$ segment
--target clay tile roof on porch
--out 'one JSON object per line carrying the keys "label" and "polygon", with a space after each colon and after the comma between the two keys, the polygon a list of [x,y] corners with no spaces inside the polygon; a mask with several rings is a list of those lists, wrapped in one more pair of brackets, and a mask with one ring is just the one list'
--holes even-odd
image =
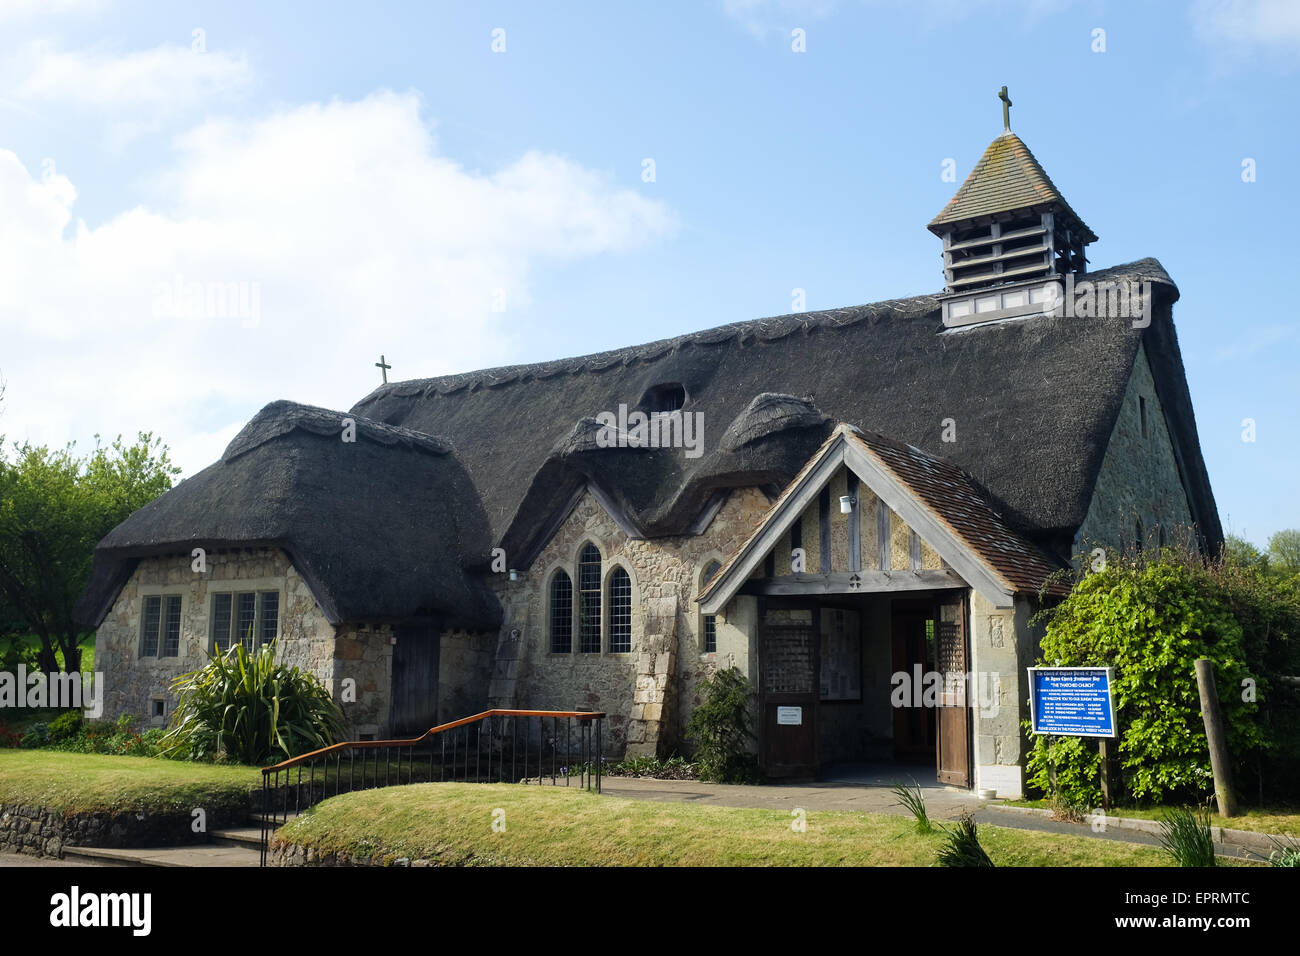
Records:
{"label": "clay tile roof on porch", "polygon": [[696,599],[702,603],[719,589],[734,567],[763,534],[770,520],[800,487],[825,456],[839,441],[853,442],[898,479],[923,505],[1005,583],[1009,591],[1034,594],[1043,588],[1048,595],[1061,596],[1069,592],[1069,583],[1058,573],[1064,566],[1008,526],[975,480],[949,462],[903,443],[841,423],[776,499],[746,541],[731,554]]}
{"label": "clay tile roof on porch", "polygon": [[1035,592],[1050,578],[1047,593],[1063,595],[1070,589],[1060,576],[1052,577],[1062,566],[1011,528],[994,509],[972,478],[950,463],[911,446],[896,442],[879,435],[846,431],[849,439],[865,446],[972,549],[1018,592]]}

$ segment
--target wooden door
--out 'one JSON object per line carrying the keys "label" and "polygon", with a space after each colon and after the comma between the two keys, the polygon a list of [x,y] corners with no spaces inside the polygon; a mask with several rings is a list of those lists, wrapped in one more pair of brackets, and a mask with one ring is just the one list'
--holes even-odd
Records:
{"label": "wooden door", "polygon": [[970,710],[967,705],[967,678],[969,667],[966,599],[965,594],[942,599],[938,604],[935,623],[936,666],[943,678],[939,696],[938,719],[937,773],[939,783],[967,787],[971,786]]}
{"label": "wooden door", "polygon": [[896,602],[891,618],[892,657],[893,673],[906,675],[908,692],[902,706],[893,708],[893,752],[896,759],[932,760],[936,745],[936,708],[925,704],[926,676],[935,670],[933,647],[929,636],[934,625],[934,610],[932,605],[917,607],[915,602]]}
{"label": "wooden door", "polygon": [[395,627],[396,644],[393,648],[389,732],[391,736],[402,737],[417,735],[437,724],[439,663],[440,640],[437,628],[426,623]]}
{"label": "wooden door", "polygon": [[761,623],[759,650],[760,689],[760,767],[764,775],[772,777],[816,776],[818,765],[817,740],[817,707],[819,693],[818,639],[815,610],[807,623]]}

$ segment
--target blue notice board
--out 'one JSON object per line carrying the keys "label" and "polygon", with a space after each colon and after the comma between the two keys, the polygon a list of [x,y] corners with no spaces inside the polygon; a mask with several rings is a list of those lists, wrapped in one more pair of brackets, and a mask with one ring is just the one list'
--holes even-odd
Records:
{"label": "blue notice board", "polygon": [[1113,696],[1111,690],[1112,669],[1105,667],[1028,667],[1031,699],[1031,721],[1033,733],[1091,737],[1116,737]]}

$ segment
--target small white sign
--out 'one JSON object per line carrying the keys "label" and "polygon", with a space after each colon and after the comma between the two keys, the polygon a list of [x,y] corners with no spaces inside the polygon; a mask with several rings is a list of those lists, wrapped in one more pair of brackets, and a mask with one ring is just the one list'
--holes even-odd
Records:
{"label": "small white sign", "polygon": [[777,711],[777,725],[785,725],[798,726],[802,724],[802,706],[778,706]]}

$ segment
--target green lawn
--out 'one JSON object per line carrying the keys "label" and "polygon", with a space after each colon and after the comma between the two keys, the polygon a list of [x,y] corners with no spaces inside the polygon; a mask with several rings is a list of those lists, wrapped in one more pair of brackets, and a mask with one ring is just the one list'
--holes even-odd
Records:
{"label": "green lawn", "polygon": [[[1210,824],[1228,828],[1281,836],[1300,837],[1300,811],[1293,807],[1240,809],[1238,817],[1222,818],[1215,809],[1212,813]],[[1112,816],[1152,820],[1159,820],[1165,808],[1128,808],[1120,807],[1107,812]],[[1030,801],[1007,801],[1008,805],[1051,809],[1045,800]]]}
{"label": "green lawn", "polygon": [[[789,812],[629,800],[562,788],[510,785],[433,783],[357,792],[329,799],[279,830],[282,838],[323,851],[392,859],[427,859],[441,865],[486,865],[771,866],[810,865],[931,866],[936,860],[942,836],[915,834],[910,817],[846,812],[811,812],[806,817],[806,832],[794,832]],[[997,866],[1164,866],[1168,857],[1154,848],[1088,838],[1039,833],[981,825],[980,840]],[[504,820],[505,832],[493,831],[494,818]]]}
{"label": "green lawn", "polygon": [[122,811],[151,811],[184,810],[198,806],[209,808],[237,808],[248,804],[248,794],[261,786],[261,774],[258,768],[185,762],[151,758],[68,753],[33,750],[0,750],[0,803],[34,805],[73,812],[103,810]]}

